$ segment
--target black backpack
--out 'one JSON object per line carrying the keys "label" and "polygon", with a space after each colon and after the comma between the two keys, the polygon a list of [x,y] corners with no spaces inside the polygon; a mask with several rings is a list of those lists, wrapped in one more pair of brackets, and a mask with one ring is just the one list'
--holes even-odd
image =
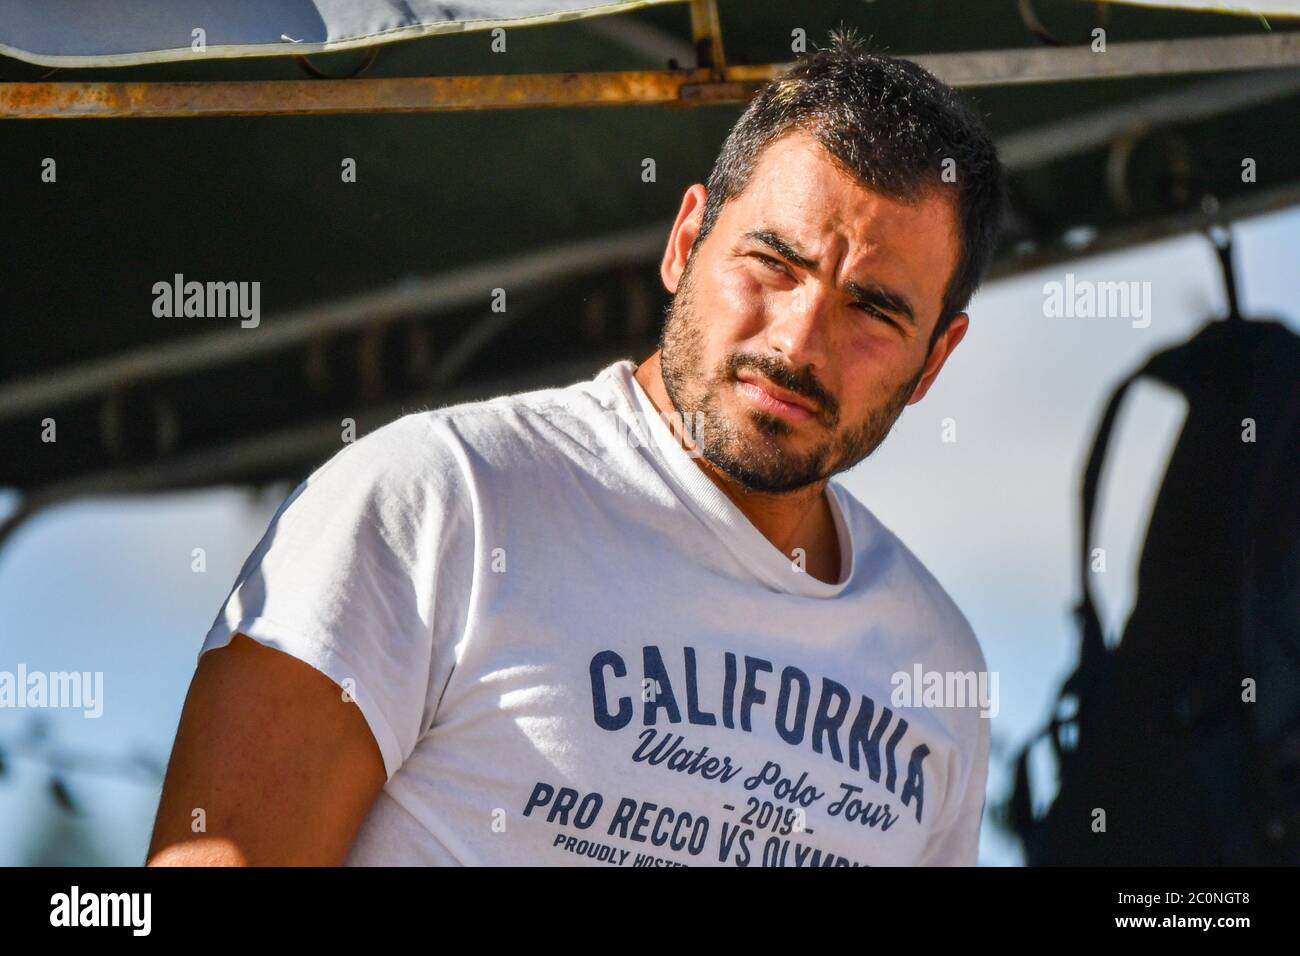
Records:
{"label": "black backpack", "polygon": [[[1082,633],[1078,667],[1063,685],[1053,719],[1019,754],[1006,820],[1023,841],[1028,865],[1199,865],[1300,864],[1300,488],[1300,338],[1279,322],[1241,319],[1228,270],[1231,314],[1209,324],[1184,343],[1158,353],[1119,384],[1108,401],[1088,460],[1082,492],[1080,601],[1074,610]],[[1108,647],[1091,597],[1089,561],[1094,499],[1115,415],[1130,385],[1144,375],[1181,391],[1189,410],[1158,494],[1140,558],[1137,599],[1118,646]],[[1035,818],[1029,774],[1030,750],[1046,735],[1056,756],[1060,788],[1045,817]],[[1105,809],[1105,832],[1093,832],[1094,809]],[[1245,678],[1254,678],[1256,702],[1243,702]],[[1244,419],[1255,420],[1255,442],[1243,441]]]}

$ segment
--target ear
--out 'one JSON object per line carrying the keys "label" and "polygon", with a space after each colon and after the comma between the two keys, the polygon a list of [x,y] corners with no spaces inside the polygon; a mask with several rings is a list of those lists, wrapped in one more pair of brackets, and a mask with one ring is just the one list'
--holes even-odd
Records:
{"label": "ear", "polygon": [[919,402],[928,391],[948,357],[964,337],[969,325],[968,313],[960,312],[954,318],[948,327],[936,342],[932,351],[926,362],[924,371],[912,396],[906,404],[910,405]]}
{"label": "ear", "polygon": [[661,277],[668,292],[675,294],[688,257],[700,228],[707,192],[703,184],[695,183],[685,192],[661,264]]}

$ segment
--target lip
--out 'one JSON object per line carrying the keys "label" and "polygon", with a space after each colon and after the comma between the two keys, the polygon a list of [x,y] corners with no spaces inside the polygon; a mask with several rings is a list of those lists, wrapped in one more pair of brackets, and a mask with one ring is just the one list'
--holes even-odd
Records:
{"label": "lip", "polygon": [[811,407],[806,399],[778,387],[751,373],[743,372],[737,374],[737,389],[754,404],[765,411],[795,422],[803,422],[816,417],[816,411]]}

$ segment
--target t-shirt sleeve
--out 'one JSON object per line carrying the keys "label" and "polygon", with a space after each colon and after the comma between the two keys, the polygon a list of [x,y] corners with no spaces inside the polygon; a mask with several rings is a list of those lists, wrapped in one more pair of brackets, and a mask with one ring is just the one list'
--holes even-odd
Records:
{"label": "t-shirt sleeve", "polygon": [[991,745],[991,718],[979,715],[978,709],[972,709],[969,714],[974,723],[973,742],[963,755],[962,782],[952,812],[944,815],[943,821],[932,835],[918,864],[922,866],[974,866],[978,865],[979,837],[986,799],[987,772]]}
{"label": "t-shirt sleeve", "polygon": [[263,536],[247,558],[198,655],[229,643],[236,632],[298,658],[328,676],[355,700],[377,741],[390,780],[432,723],[442,683],[435,673],[446,664],[462,630],[473,570],[473,519],[461,462],[451,432],[430,412],[406,415],[345,446],[298,485],[276,512]]}

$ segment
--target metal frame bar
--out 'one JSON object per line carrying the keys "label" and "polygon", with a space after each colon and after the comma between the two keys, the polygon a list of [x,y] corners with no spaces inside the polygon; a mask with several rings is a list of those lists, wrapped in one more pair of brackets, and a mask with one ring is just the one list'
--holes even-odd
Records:
{"label": "metal frame bar", "polygon": [[[1107,254],[1177,236],[1204,233],[1207,223],[1206,213],[1198,207],[1169,213],[1129,226],[1115,228],[1099,234],[1082,247],[1059,244],[1025,253],[1008,255],[991,265],[984,279],[985,284],[1051,266]],[[1231,223],[1300,205],[1300,184],[1290,184],[1266,190],[1246,191],[1221,202],[1222,220]]]}
{"label": "metal frame bar", "polygon": [[1132,77],[1228,72],[1300,65],[1300,31],[1279,31],[1258,35],[1191,38],[1136,42],[1108,43],[1105,53],[1094,53],[1088,45],[964,53],[908,56],[951,86],[963,87],[1127,78]]}
{"label": "metal frame bar", "polygon": [[999,139],[997,145],[1000,159],[1008,170],[1014,171],[1105,147],[1132,130],[1198,121],[1266,103],[1300,92],[1300,70],[1284,70],[1241,73],[1191,84],[1176,90],[1011,133]]}
{"label": "metal frame bar", "polygon": [[[687,105],[745,102],[762,83],[790,69],[792,63],[731,67],[716,63],[689,70],[281,81],[103,82],[50,82],[0,83],[0,119],[116,118],[307,115],[420,112],[620,105]],[[1110,44],[1105,53],[1094,53],[1089,46],[1022,49],[910,56],[952,87],[969,87],[1214,72],[1300,66],[1300,31],[1278,31],[1264,35],[1198,38]],[[720,36],[705,29],[707,17],[695,21],[697,49],[703,55],[722,57]]]}
{"label": "metal frame bar", "polygon": [[432,276],[398,282],[390,286],[299,309],[252,329],[235,328],[190,336],[0,385],[0,420],[11,419],[33,411],[93,395],[123,384],[166,378],[291,347],[324,333],[353,331],[371,324],[417,314],[454,311],[482,301],[493,287],[507,287],[515,292],[620,266],[645,263],[662,254],[672,222],[668,220],[611,235],[600,236],[503,259],[481,263]]}
{"label": "metal frame bar", "polygon": [[712,70],[716,79],[722,79],[726,64],[722,41],[721,23],[715,0],[692,0],[690,10],[693,40],[697,56],[697,64],[700,68]]}

